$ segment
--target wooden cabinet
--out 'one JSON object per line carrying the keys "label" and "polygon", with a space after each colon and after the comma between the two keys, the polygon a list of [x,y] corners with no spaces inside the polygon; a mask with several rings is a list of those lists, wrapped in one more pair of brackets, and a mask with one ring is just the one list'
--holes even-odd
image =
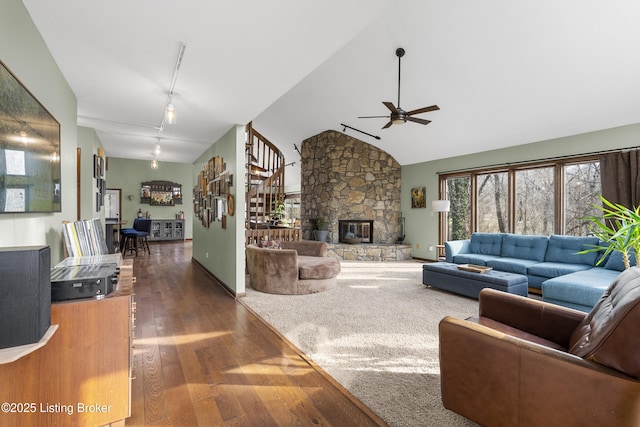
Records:
{"label": "wooden cabinet", "polygon": [[130,405],[132,370],[132,350],[135,304],[133,300],[133,281],[131,260],[124,260],[121,269],[121,275],[116,290],[103,299],[87,299],[53,303],[51,307],[51,325],[58,324],[58,329],[45,346],[13,362],[0,365],[0,402],[7,402],[0,414],[0,425],[5,426],[47,425],[68,426],[85,426],[124,425],[124,419],[130,416]]}
{"label": "wooden cabinet", "polygon": [[178,220],[160,219],[158,220],[152,220],[151,233],[149,237],[149,241],[176,240],[184,240],[184,220]]}

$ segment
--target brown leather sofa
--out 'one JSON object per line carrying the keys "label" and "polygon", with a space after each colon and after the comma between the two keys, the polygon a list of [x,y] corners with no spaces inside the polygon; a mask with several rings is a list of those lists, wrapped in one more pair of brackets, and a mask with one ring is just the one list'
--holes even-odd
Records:
{"label": "brown leather sofa", "polygon": [[277,249],[260,247],[253,245],[247,245],[246,250],[247,267],[249,275],[249,283],[253,289],[267,293],[284,294],[307,294],[325,291],[336,286],[337,277],[340,272],[340,263],[338,259],[327,257],[328,246],[326,242],[300,240],[302,241],[282,241]]}
{"label": "brown leather sofa", "polygon": [[640,426],[640,269],[633,267],[620,274],[589,314],[555,305],[490,289],[484,289],[480,294],[479,315],[465,320],[449,317],[442,319],[439,326],[442,401],[445,407],[483,426]]}

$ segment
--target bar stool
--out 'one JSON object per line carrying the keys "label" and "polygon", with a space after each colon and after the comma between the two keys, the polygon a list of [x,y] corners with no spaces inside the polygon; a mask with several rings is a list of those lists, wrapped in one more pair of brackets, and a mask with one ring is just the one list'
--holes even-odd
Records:
{"label": "bar stool", "polygon": [[121,251],[124,257],[128,251],[135,252],[136,257],[138,254],[139,245],[142,249],[150,254],[150,248],[148,242],[148,236],[150,235],[151,227],[151,219],[146,219],[138,218],[135,219],[133,229],[123,229],[121,233],[122,238],[121,243]]}
{"label": "bar stool", "polygon": [[150,219],[138,219],[138,223],[137,228],[134,223],[134,227],[138,233],[137,237],[136,248],[139,242],[142,246],[142,249],[147,251],[150,256],[150,248],[148,242],[148,238],[151,232],[152,223]]}

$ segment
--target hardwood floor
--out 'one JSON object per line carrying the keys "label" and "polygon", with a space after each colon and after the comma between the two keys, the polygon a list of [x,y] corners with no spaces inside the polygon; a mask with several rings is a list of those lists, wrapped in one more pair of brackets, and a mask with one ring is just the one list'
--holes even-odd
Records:
{"label": "hardwood floor", "polygon": [[135,300],[137,304],[134,357],[135,377],[132,387],[132,416],[125,421],[128,426],[387,426],[384,422],[300,353],[243,305],[237,301],[203,269],[191,260],[191,243],[187,242],[151,243],[151,255],[140,255],[134,258]]}

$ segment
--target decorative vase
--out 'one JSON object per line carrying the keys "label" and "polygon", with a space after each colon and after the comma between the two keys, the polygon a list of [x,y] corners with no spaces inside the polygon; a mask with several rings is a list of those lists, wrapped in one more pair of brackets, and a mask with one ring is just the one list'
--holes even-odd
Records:
{"label": "decorative vase", "polygon": [[329,231],[327,230],[314,230],[313,233],[314,233],[314,237],[316,241],[326,242],[327,240]]}

